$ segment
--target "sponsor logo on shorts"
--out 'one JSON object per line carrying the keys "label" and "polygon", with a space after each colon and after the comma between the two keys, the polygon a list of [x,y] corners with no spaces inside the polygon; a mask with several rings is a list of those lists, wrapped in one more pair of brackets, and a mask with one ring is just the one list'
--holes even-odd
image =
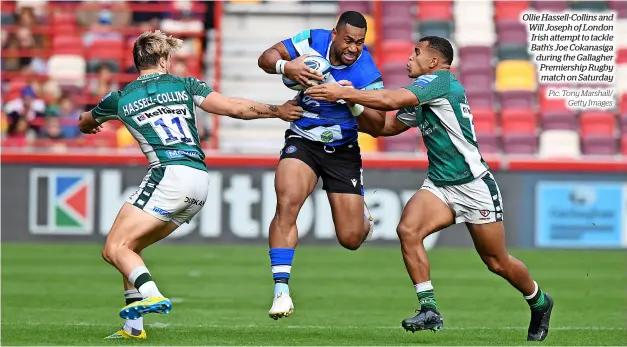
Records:
{"label": "sponsor logo on shorts", "polygon": [[169,150],[165,152],[169,159],[189,157],[199,158],[200,154],[196,151],[188,150]]}
{"label": "sponsor logo on shorts", "polygon": [[481,210],[479,211],[480,213],[483,217],[487,217],[490,213],[490,211],[486,210]]}
{"label": "sponsor logo on shorts", "polygon": [[188,197],[185,197],[184,202],[188,204],[194,204],[192,205],[203,206],[205,203],[205,201],[192,198]]}
{"label": "sponsor logo on shorts", "polygon": [[153,211],[159,214],[160,215],[168,217],[171,216],[171,213],[161,208],[157,207],[153,207]]}
{"label": "sponsor logo on shorts", "polygon": [[296,152],[297,148],[296,147],[292,145],[292,146],[287,147],[285,151],[285,153],[290,154]]}

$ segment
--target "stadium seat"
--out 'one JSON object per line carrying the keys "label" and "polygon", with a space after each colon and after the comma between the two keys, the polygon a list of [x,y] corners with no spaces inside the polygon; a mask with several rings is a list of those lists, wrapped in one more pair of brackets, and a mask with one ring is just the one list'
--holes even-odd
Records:
{"label": "stadium seat", "polygon": [[413,28],[414,24],[410,18],[401,19],[397,18],[389,17],[384,17],[381,21],[381,33],[383,40],[393,39],[396,40],[412,40],[413,36]]}
{"label": "stadium seat", "polygon": [[507,154],[518,155],[533,155],[537,154],[538,147],[537,140],[537,136],[534,134],[510,133],[512,134],[504,134],[502,139],[503,143],[503,152]]}
{"label": "stadium seat", "polygon": [[460,82],[465,89],[473,89],[475,88],[485,90],[492,90],[493,86],[494,77],[493,76],[493,70],[491,66],[487,66],[489,67],[478,68],[470,70],[471,69],[465,69],[463,73],[460,73],[458,77]]}
{"label": "stadium seat", "polygon": [[499,102],[501,110],[508,109],[527,109],[536,110],[536,101],[535,103],[536,95],[534,92],[523,91],[519,91],[513,90],[514,91],[509,91],[498,93]]}
{"label": "stadium seat", "polygon": [[470,89],[466,91],[466,95],[470,106],[473,111],[477,109],[490,109],[490,110],[494,109],[494,93],[490,90],[474,90]]}
{"label": "stadium seat", "polygon": [[613,155],[617,154],[617,148],[618,142],[615,137],[610,137],[602,135],[591,135],[582,137],[582,151],[584,155]]}
{"label": "stadium seat", "polygon": [[569,130],[547,130],[540,133],[539,144],[539,156],[543,158],[578,158],[581,154],[579,133]]}
{"label": "stadium seat", "polygon": [[627,16],[627,1],[618,1],[614,0],[609,2],[609,8],[617,12],[617,17],[620,18],[626,18]]}
{"label": "stadium seat", "polygon": [[494,134],[496,132],[497,124],[497,117],[495,112],[491,109],[472,108],[473,120],[474,129],[477,134],[482,133],[490,133]]}
{"label": "stadium seat", "polygon": [[585,111],[580,114],[580,128],[584,138],[588,136],[597,135],[608,137],[614,136],[616,129],[616,118],[613,113],[602,111]]}
{"label": "stadium seat", "polygon": [[539,107],[542,112],[557,111],[568,111],[566,100],[563,98],[549,98],[547,94],[548,86],[544,86],[538,91]]}
{"label": "stadium seat", "polygon": [[522,13],[530,7],[530,1],[494,1],[494,8],[495,6],[494,13],[496,22],[509,21],[519,21],[521,17]]}
{"label": "stadium seat", "polygon": [[510,45],[514,44],[527,45],[527,30],[524,23],[521,23],[517,21],[507,21],[505,22],[497,22],[496,25],[497,41],[499,45],[506,44]]}
{"label": "stadium seat", "polygon": [[413,41],[405,40],[397,41],[399,40],[386,40],[381,43],[382,58],[379,64],[384,64],[390,62],[401,62],[406,63],[409,57],[412,53],[414,49],[415,44]]}
{"label": "stadium seat", "polygon": [[500,146],[499,147],[498,138],[494,133],[484,132],[476,132],[477,143],[479,148],[482,154],[498,154]]}
{"label": "stadium seat", "polygon": [[389,1],[385,3],[385,6],[381,6],[382,15],[385,19],[385,17],[390,17],[394,18],[405,17],[409,14],[413,13],[413,9],[414,3],[410,1]]}
{"label": "stadium seat", "polygon": [[627,92],[626,92],[622,94],[619,99],[619,112],[622,114],[627,114]]}
{"label": "stadium seat", "polygon": [[383,77],[383,81],[386,89],[394,89],[406,86],[412,83],[412,79],[407,76],[407,70],[405,62],[397,62],[393,63],[387,63],[382,66],[381,71]]}
{"label": "stadium seat", "polygon": [[622,155],[623,155],[627,156],[627,134],[623,134],[621,140],[621,151]]}
{"label": "stadium seat", "polygon": [[527,44],[502,44],[497,47],[497,56],[500,61],[507,60],[530,60],[530,55],[527,49]]}
{"label": "stadium seat", "polygon": [[371,14],[370,3],[369,1],[356,1],[340,0],[338,1],[339,7],[339,13],[345,12],[350,10],[359,12],[365,14]]}
{"label": "stadium seat", "polygon": [[541,128],[544,130],[578,130],[578,124],[576,116],[573,112],[567,110],[561,111],[558,110],[554,111],[548,111],[540,113],[540,118]]}
{"label": "stadium seat", "polygon": [[[622,33],[627,32],[627,18],[620,18],[614,23],[616,23],[615,28],[615,33]],[[618,47],[627,47],[627,35],[616,35],[615,38],[615,45]]]}
{"label": "stadium seat", "polygon": [[85,86],[85,79],[86,63],[83,57],[75,55],[54,55],[48,59],[48,74],[49,78],[56,81],[61,85],[71,85],[81,87]]}
{"label": "stadium seat", "polygon": [[458,51],[459,52],[460,68],[460,73],[467,69],[485,68],[487,67],[493,69],[492,62],[493,64],[493,52],[492,47],[484,46],[466,46],[464,47],[460,47]]}
{"label": "stadium seat", "polygon": [[570,9],[574,11],[592,11],[599,12],[608,10],[608,5],[607,1],[591,1],[577,0],[570,2]]}
{"label": "stadium seat", "polygon": [[521,90],[534,91],[536,88],[536,71],[535,67],[531,62],[527,61],[508,60],[498,63],[496,70],[496,91]]}
{"label": "stadium seat", "polygon": [[452,36],[453,27],[452,23],[448,21],[436,21],[432,20],[430,21],[421,21],[418,26],[419,37],[432,36],[437,36],[446,38],[451,40]]}
{"label": "stadium seat", "polygon": [[568,2],[567,0],[557,1],[549,1],[537,0],[533,2],[533,6],[536,10],[541,11],[562,12],[568,9]]}
{"label": "stadium seat", "polygon": [[622,94],[623,93],[627,93],[627,64],[620,64],[622,65],[617,65],[616,78],[618,83],[617,87],[617,91]]}
{"label": "stadium seat", "polygon": [[52,55],[82,55],[85,53],[82,38],[76,35],[55,35],[52,41]]}
{"label": "stadium seat", "polygon": [[620,127],[620,132],[623,134],[627,134],[627,111],[623,111],[623,113],[621,113],[619,117]]}
{"label": "stadium seat", "polygon": [[436,20],[440,20],[449,21],[453,19],[453,1],[418,1],[417,17],[419,22],[423,21]]}
{"label": "stadium seat", "polygon": [[416,128],[412,128],[407,131],[396,136],[388,137],[383,138],[383,148],[385,152],[408,152],[412,153],[415,152],[420,151],[419,141],[421,141],[420,136]]}
{"label": "stadium seat", "polygon": [[508,109],[501,112],[501,128],[504,137],[513,134],[535,134],[537,130],[537,118],[531,109]]}

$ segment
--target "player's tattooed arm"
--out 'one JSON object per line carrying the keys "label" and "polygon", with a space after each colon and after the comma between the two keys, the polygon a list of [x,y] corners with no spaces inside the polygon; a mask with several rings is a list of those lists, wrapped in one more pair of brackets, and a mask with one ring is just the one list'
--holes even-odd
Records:
{"label": "player's tattooed arm", "polygon": [[419,106],[419,101],[413,92],[403,88],[394,90],[360,90],[352,88],[344,87],[334,83],[328,83],[311,87],[306,90],[305,94],[309,95],[315,100],[321,100],[334,102],[340,99],[353,103],[357,103],[369,108],[384,111],[396,110],[404,107]]}
{"label": "player's tattooed arm", "polygon": [[294,121],[298,119],[302,116],[303,109],[297,105],[295,101],[289,101],[282,105],[272,105],[255,102],[247,99],[227,97],[215,92],[213,92],[206,97],[201,104],[200,108],[207,112],[245,120],[268,118],[279,118],[286,121]]}

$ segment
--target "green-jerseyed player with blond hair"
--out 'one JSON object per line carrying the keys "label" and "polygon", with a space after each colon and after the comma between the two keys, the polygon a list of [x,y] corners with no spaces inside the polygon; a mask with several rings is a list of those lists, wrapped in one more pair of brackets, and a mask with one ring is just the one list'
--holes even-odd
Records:
{"label": "green-jerseyed player with blond hair", "polygon": [[454,54],[450,41],[440,37],[430,36],[423,38],[416,44],[407,64],[409,77],[417,79],[412,85],[396,90],[364,91],[329,83],[310,88],[305,92],[316,100],[334,101],[340,99],[378,110],[399,110],[395,117],[386,117],[384,127],[380,129],[359,129],[374,136],[394,136],[416,126],[420,131],[426,147],[429,164],[428,174],[421,188],[408,202],[402,214],[397,230],[401,242],[402,254],[408,272],[414,284],[421,308],[416,316],[403,320],[402,325],[406,330],[412,331],[443,328],[443,321],[437,306],[430,278],[430,267],[423,241],[429,235],[456,223],[465,223],[481,258],[491,271],[504,278],[525,296],[531,310],[531,318],[528,330],[527,341],[543,341],[547,335],[554,300],[540,289],[523,263],[509,254],[506,248],[501,194],[495,181],[480,153],[475,135],[471,112],[463,87],[449,70]]}
{"label": "green-jerseyed player with blond hair", "polygon": [[120,317],[127,320],[122,329],[107,338],[146,339],[142,315],[149,313],[168,313],[172,306],[171,301],[160,293],[141,257],[141,250],[168,236],[182,224],[190,221],[203,207],[208,193],[209,177],[205,164],[205,155],[201,148],[197,131],[195,109],[196,105],[206,112],[247,120],[265,118],[280,118],[286,121],[293,121],[301,118],[302,110],[291,100],[280,106],[263,104],[243,99],[226,97],[214,91],[205,83],[193,77],[181,78],[169,74],[170,55],[182,46],[182,41],[159,31],[142,33],[134,43],[133,52],[134,62],[140,76],[120,91],[107,94],[93,110],[80,114],[79,129],[88,135],[100,132],[102,123],[109,120],[120,120],[136,139],[150,166],[147,174],[136,191],[127,200],[120,210],[107,237],[102,253],[103,258],[123,274],[126,304],[121,310]]}

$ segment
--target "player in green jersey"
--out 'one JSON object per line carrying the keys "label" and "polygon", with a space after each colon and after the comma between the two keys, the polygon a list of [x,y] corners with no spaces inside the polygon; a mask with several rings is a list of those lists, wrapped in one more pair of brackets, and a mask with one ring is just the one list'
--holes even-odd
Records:
{"label": "player in green jersey", "polygon": [[146,338],[142,315],[149,313],[168,313],[172,306],[171,301],[160,293],[141,257],[141,251],[150,245],[168,236],[182,224],[190,221],[203,208],[208,192],[209,177],[205,163],[205,155],[201,147],[197,131],[195,109],[196,105],[207,112],[246,120],[264,118],[280,118],[286,121],[293,121],[301,118],[302,110],[293,100],[279,106],[262,104],[244,99],[226,97],[215,92],[205,83],[193,77],[181,78],[169,74],[170,55],[182,46],[182,41],[159,31],[142,33],[134,43],[133,52],[134,62],[140,76],[120,91],[110,93],[103,98],[93,110],[80,114],[79,129],[85,134],[97,134],[101,129],[101,124],[109,120],[120,120],[136,139],[150,166],[147,174],[136,192],[131,195],[120,210],[107,237],[102,253],[103,258],[123,274],[126,306],[120,310],[120,317],[127,320],[123,328],[107,338]]}
{"label": "player in green jersey", "polygon": [[306,93],[316,100],[334,101],[340,99],[378,110],[399,110],[395,117],[386,117],[383,129],[359,129],[375,136],[394,136],[416,126],[420,131],[426,147],[429,164],[427,177],[421,188],[408,202],[402,214],[397,230],[400,240],[404,262],[415,287],[421,308],[416,316],[404,320],[401,325],[407,330],[412,331],[443,328],[443,321],[437,307],[430,278],[430,267],[423,241],[429,235],[456,223],[465,223],[481,258],[490,270],[502,277],[523,294],[531,309],[531,317],[527,339],[531,341],[543,341],[548,333],[550,316],[553,306],[553,299],[540,289],[523,263],[509,254],[506,248],[501,194],[495,181],[479,151],[473,125],[472,115],[463,87],[449,70],[454,54],[450,42],[443,38],[431,36],[422,38],[416,45],[407,64],[409,77],[417,79],[412,85],[396,90],[364,91],[329,83],[309,88]]}

